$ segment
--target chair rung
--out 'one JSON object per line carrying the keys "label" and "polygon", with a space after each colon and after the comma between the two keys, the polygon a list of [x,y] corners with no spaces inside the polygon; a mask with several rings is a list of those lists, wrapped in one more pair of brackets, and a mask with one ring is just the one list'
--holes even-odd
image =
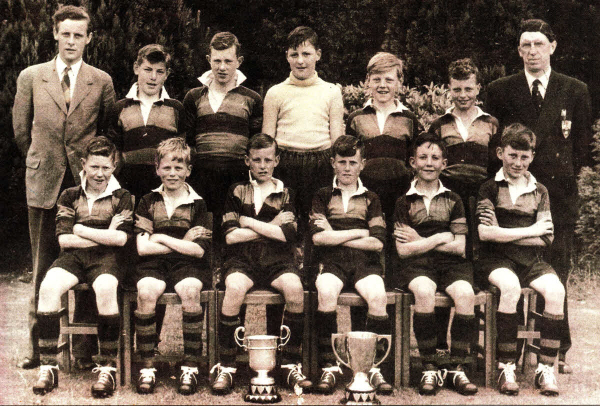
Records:
{"label": "chair rung", "polygon": [[540,351],[540,347],[533,344],[526,344],[527,348],[533,352],[537,352],[536,353]]}
{"label": "chair rung", "polygon": [[68,316],[67,309],[63,307],[64,308],[61,308],[58,312],[59,317],[62,317],[66,315]]}
{"label": "chair rung", "polygon": [[68,346],[69,344],[69,342],[63,342],[59,344],[58,344],[57,348],[59,352],[62,352],[64,348]]}
{"label": "chair rung", "polygon": [[78,335],[87,334],[98,335],[97,325],[93,324],[86,324],[82,323],[78,325],[63,326],[59,329],[61,334],[74,334]]}

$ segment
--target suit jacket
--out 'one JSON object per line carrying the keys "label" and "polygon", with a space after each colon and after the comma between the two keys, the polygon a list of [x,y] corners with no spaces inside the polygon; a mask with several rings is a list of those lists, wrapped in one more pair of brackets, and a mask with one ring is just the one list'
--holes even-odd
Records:
{"label": "suit jacket", "polygon": [[106,73],[85,63],[81,64],[69,110],[67,108],[56,68],[56,59],[48,62],[28,67],[20,73],[17,82],[17,90],[12,111],[15,140],[20,150],[26,157],[26,193],[28,206],[47,209],[55,206],[66,169],[70,169],[76,182],[79,183],[79,173],[82,169],[81,160],[85,146],[90,139],[106,128],[106,114],[115,102],[115,94],[111,77]]}
{"label": "suit jacket", "polygon": [[[584,83],[576,79],[556,72],[552,69],[539,117],[536,115],[525,73],[522,71],[514,75],[498,79],[489,85],[486,103],[486,111],[498,119],[500,126],[497,136],[490,145],[491,149],[498,146],[503,129],[510,124],[518,122],[532,129],[536,136],[536,149],[533,161],[529,168],[539,182],[546,186],[549,192],[551,209],[554,222],[560,224],[574,224],[578,217],[577,175],[583,166],[591,166],[592,119],[590,98],[587,87]],[[565,138],[561,126],[561,111],[566,109],[566,119],[572,121],[570,134]],[[497,161],[493,170],[498,170],[501,164]]]}

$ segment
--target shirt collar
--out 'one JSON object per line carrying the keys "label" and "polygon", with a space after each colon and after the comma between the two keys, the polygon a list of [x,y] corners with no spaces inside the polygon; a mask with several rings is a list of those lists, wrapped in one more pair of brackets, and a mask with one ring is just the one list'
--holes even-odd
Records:
{"label": "shirt collar", "polygon": [[[276,178],[272,177],[271,179],[273,183],[274,183],[276,187],[274,191],[271,193],[279,193],[283,192],[283,188],[284,186],[282,181]],[[253,178],[251,173],[249,170],[249,178],[250,184],[254,187],[259,187],[259,185],[257,181]]]}
{"label": "shirt collar", "polygon": [[[353,194],[353,196],[362,194],[368,191],[368,190],[363,184],[360,178],[357,179],[358,185],[357,189]],[[337,176],[334,176],[333,183],[333,189],[335,190],[337,189],[341,191],[342,190],[337,184]]]}
{"label": "shirt collar", "polygon": [[[401,103],[399,99],[394,99],[394,100],[396,107],[396,109],[390,113],[400,113],[404,111],[409,109]],[[369,98],[365,103],[363,107],[370,107],[375,110],[377,110],[377,109],[374,104],[372,98]]]}
{"label": "shirt collar", "polygon": [[[136,101],[140,101],[138,94],[138,82],[134,83],[125,97]],[[165,102],[163,101],[168,98],[169,98],[169,96],[167,92],[165,87],[163,85],[159,99],[159,101]]]}
{"label": "shirt collar", "polygon": [[[56,58],[56,68],[61,78],[64,72],[64,71],[67,66],[61,58],[59,54]],[[78,73],[82,65],[83,60],[81,58],[78,62],[70,66],[72,71],[75,78],[77,78]]]}
{"label": "shirt collar", "polygon": [[[200,200],[203,198],[202,197],[198,195],[190,185],[186,182],[185,185],[187,189],[188,193],[188,196],[186,200],[181,203],[182,204],[190,204],[194,203],[195,200]],[[165,195],[164,186],[162,183],[158,188],[152,190],[155,192],[160,193],[163,197],[163,199]]]}
{"label": "shirt collar", "polygon": [[[407,194],[405,195],[413,195],[415,194],[419,196],[426,196],[424,193],[420,192],[416,189],[416,186],[418,179],[416,178],[412,180],[409,191],[405,193]],[[432,197],[432,198],[440,194],[451,191],[442,184],[441,180],[438,180],[439,184],[438,190],[437,191]]]}
{"label": "shirt collar", "polygon": [[[533,175],[529,172],[526,172],[525,177],[526,177],[528,181],[526,187],[526,192],[532,191],[536,189],[536,185],[537,181]],[[510,184],[515,184],[506,178],[504,172],[503,168],[502,168],[496,173],[495,178],[495,182],[505,181]]]}
{"label": "shirt collar", "polygon": [[[203,73],[198,79],[202,84],[208,87],[212,82],[214,80],[214,76],[211,70],[209,70]],[[246,79],[246,77],[240,70],[236,70],[236,87],[240,86]]]}
{"label": "shirt collar", "polygon": [[[476,115],[474,120],[482,116],[489,116],[491,115],[487,113],[482,110],[479,106],[475,106],[475,107],[477,110],[477,115]],[[454,117],[459,118],[458,116],[454,114],[455,106],[451,106],[451,107],[447,109],[445,113],[446,115],[450,115]]]}
{"label": "shirt collar", "polygon": [[547,89],[550,75],[551,73],[551,69],[549,66],[548,69],[541,77],[537,78],[532,75],[525,69],[524,70],[524,71],[529,88],[531,92],[531,90],[533,86],[533,82],[537,79],[541,82],[541,86],[545,89]]}
{"label": "shirt collar", "polygon": [[[112,175],[111,175],[106,188],[101,194],[96,197],[96,201],[97,200],[104,197],[109,196],[116,190],[120,189],[121,187],[117,179]],[[88,199],[90,198],[86,191],[87,179],[85,175],[85,171],[83,169],[79,174],[81,181],[81,185],[83,192]]]}

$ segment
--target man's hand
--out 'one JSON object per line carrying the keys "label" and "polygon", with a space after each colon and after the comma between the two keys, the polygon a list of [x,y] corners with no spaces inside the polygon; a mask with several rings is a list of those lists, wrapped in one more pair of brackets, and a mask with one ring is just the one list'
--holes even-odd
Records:
{"label": "man's hand", "polygon": [[188,230],[184,237],[183,236],[183,240],[194,241],[198,239],[211,239],[212,237],[212,231],[201,226],[195,226]]}
{"label": "man's hand", "polygon": [[125,220],[126,218],[130,218],[132,216],[133,212],[132,210],[123,210],[122,212],[117,214],[113,217],[109,226],[108,229],[116,230]]}
{"label": "man's hand", "polygon": [[479,213],[479,219],[482,225],[489,226],[499,226],[497,219],[495,215],[495,211],[491,209],[487,208],[486,207],[483,211]]}
{"label": "man's hand", "polygon": [[545,219],[543,220],[537,221],[537,222],[530,226],[530,230],[532,231],[535,237],[540,237],[546,235],[552,234],[553,232],[553,224],[551,219]]}
{"label": "man's hand", "polygon": [[320,214],[316,216],[316,220],[314,222],[315,225],[325,231],[329,231],[333,230],[331,226],[324,215]]}
{"label": "man's hand", "polygon": [[288,211],[280,211],[274,219],[270,221],[270,224],[277,225],[275,226],[280,226],[283,224],[293,222],[295,218],[293,213]]}
{"label": "man's hand", "polygon": [[411,227],[405,224],[401,224],[400,227],[394,230],[394,235],[395,239],[402,243],[407,243],[419,240],[423,238]]}

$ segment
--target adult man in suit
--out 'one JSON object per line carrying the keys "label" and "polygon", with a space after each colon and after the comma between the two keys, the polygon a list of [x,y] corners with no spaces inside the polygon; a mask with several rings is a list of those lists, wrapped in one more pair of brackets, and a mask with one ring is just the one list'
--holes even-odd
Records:
{"label": "adult man in suit", "polygon": [[105,114],[115,102],[115,94],[111,78],[108,74],[83,62],[82,55],[86,45],[91,41],[90,17],[82,7],[63,6],[53,16],[53,35],[58,44],[58,56],[48,62],[31,66],[22,71],[17,80],[17,89],[13,109],[13,126],[16,143],[26,158],[26,192],[33,265],[33,283],[34,287],[29,310],[29,326],[30,340],[27,357],[19,363],[20,367],[30,369],[39,366],[39,351],[37,347],[37,332],[36,313],[39,285],[46,271],[58,254],[58,245],[55,235],[56,202],[60,192],[66,188],[80,183],[79,174],[82,168],[83,149],[90,139],[98,133],[105,123]]}
{"label": "adult man in suit", "polygon": [[[500,128],[496,135],[501,136],[503,128],[515,122],[523,124],[533,130],[537,139],[534,159],[529,169],[538,181],[547,187],[549,193],[552,218],[554,223],[554,241],[549,252],[549,262],[557,272],[565,288],[571,264],[575,225],[578,215],[578,197],[576,180],[581,168],[591,164],[592,121],[590,99],[586,84],[576,79],[556,72],[550,68],[550,58],[558,45],[549,24],[539,19],[531,19],[521,22],[518,51],[524,63],[524,71],[492,82],[489,86],[485,110],[499,120]],[[571,367],[565,362],[565,354],[571,345],[566,299],[565,295],[565,316],[562,328],[561,347],[559,355],[559,373],[572,373]],[[489,147],[497,146],[497,141]]]}

